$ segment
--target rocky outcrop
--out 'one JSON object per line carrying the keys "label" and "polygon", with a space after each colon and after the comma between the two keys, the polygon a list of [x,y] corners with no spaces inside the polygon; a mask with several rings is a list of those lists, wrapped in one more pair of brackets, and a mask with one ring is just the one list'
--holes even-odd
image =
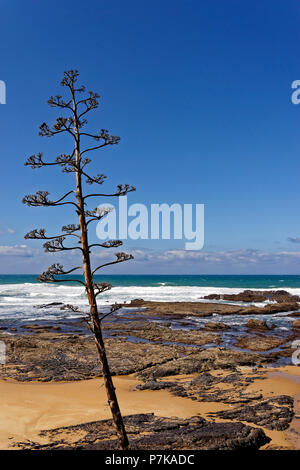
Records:
{"label": "rocky outcrop", "polygon": [[292,324],[292,328],[295,329],[300,329],[300,319],[295,320]]}
{"label": "rocky outcrop", "polygon": [[[262,378],[257,372],[253,373],[249,372],[246,377],[237,372],[215,376],[208,372],[204,372],[194,378],[183,380],[180,378],[173,377],[171,381],[153,379],[153,378],[135,388],[142,390],[154,390],[167,389],[176,396],[187,398],[201,402],[215,402],[231,404],[235,404],[248,403],[262,398],[261,392],[247,392],[247,386],[257,378]],[[222,386],[226,383],[226,387]]]}
{"label": "rocky outcrop", "polygon": [[[38,334],[22,336],[4,336],[0,338],[5,340],[7,351],[6,364],[0,366],[0,378],[10,378],[20,381],[69,381],[86,379],[102,375],[93,338],[84,336],[49,332],[45,333],[39,332]],[[186,354],[186,348],[178,346],[135,343],[119,339],[106,339],[107,353],[112,373],[120,375],[128,374],[172,360]]]}
{"label": "rocky outcrop", "polygon": [[267,351],[276,348],[281,345],[285,344],[290,338],[285,338],[285,339],[273,336],[260,336],[250,336],[240,337],[234,345],[236,347],[244,349],[248,349],[252,351]]}
{"label": "rocky outcrop", "polygon": [[61,327],[60,326],[52,325],[45,325],[33,324],[30,324],[22,326],[23,329],[25,329],[37,332],[46,332],[51,330],[56,331],[60,331],[61,329]]}
{"label": "rocky outcrop", "polygon": [[155,365],[137,373],[137,377],[146,381],[163,377],[204,372],[214,369],[220,369],[236,371],[239,366],[253,366],[258,367],[273,361],[274,357],[263,356],[258,354],[253,353],[236,351],[228,349],[212,348],[203,351],[190,353],[184,357],[177,358],[164,363]]}
{"label": "rocky outcrop", "polygon": [[[273,314],[283,312],[295,311],[299,310],[299,305],[296,301],[280,302],[273,304],[268,304],[263,307],[249,306],[244,306],[216,303],[194,302],[162,302],[144,301],[141,299],[138,300],[138,306],[144,309],[138,313],[142,315],[157,317],[158,316],[163,317],[168,316],[169,318],[180,319],[186,317],[208,317],[214,314],[223,315],[260,315]],[[130,304],[123,304],[127,307],[137,307],[136,301],[132,300]]]}
{"label": "rocky outcrop", "polygon": [[[130,443],[130,450],[179,450],[183,449],[194,450],[256,450],[270,441],[262,429],[254,428],[239,422],[227,423],[217,423],[208,421],[199,416],[194,416],[186,419],[159,417],[152,414],[137,414],[123,417]],[[119,443],[116,437],[112,420],[103,420],[89,423],[43,431],[40,435],[43,442],[48,441],[45,445],[37,442],[19,442],[17,446],[24,449],[45,450],[69,450],[73,449],[84,450],[119,450]]]}
{"label": "rocky outcrop", "polygon": [[230,329],[230,326],[220,322],[209,322],[205,323],[204,329],[210,331],[215,331],[222,330],[222,331]]}
{"label": "rocky outcrop", "polygon": [[262,315],[279,313],[282,312],[287,312],[292,311],[299,310],[299,306],[297,302],[284,302],[286,303],[269,304],[263,307],[248,307],[244,308],[239,312],[237,313],[245,315],[250,315],[254,314],[257,315],[262,314]]}
{"label": "rocky outcrop", "polygon": [[274,397],[265,400],[261,400],[255,404],[250,404],[243,405],[235,409],[211,413],[210,416],[218,417],[224,419],[244,421],[265,427],[271,430],[279,430],[279,431],[287,429],[294,416],[293,405],[293,399],[285,394],[280,396]]}
{"label": "rocky outcrop", "polygon": [[246,290],[242,292],[237,294],[211,294],[203,297],[204,299],[213,300],[222,300],[238,302],[245,302],[250,303],[268,301],[266,300],[273,301],[280,303],[291,302],[300,302],[300,297],[296,295],[293,295],[284,290],[266,291]]}
{"label": "rocky outcrop", "polygon": [[[159,325],[158,323],[142,321],[144,322],[132,322],[126,325],[122,325],[110,324],[105,327],[111,336],[128,335],[153,342],[166,343],[180,343],[188,345],[192,344],[201,346],[210,343],[219,344],[220,340],[217,334],[203,332],[202,330],[196,329],[185,330],[179,329],[175,329],[169,328],[170,324],[166,326],[164,324]],[[212,328],[212,330],[217,330],[218,328]],[[113,332],[109,331],[113,328]]]}
{"label": "rocky outcrop", "polygon": [[265,321],[257,319],[251,319],[247,322],[246,326],[248,329],[261,330],[270,330],[270,329],[275,327],[275,325],[272,325],[272,327],[269,327]]}

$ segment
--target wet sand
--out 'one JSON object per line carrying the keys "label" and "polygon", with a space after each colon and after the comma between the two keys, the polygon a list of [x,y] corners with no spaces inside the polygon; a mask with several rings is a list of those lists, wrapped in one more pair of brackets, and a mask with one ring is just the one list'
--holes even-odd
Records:
{"label": "wet sand", "polygon": [[[10,449],[18,442],[34,441],[42,444],[47,443],[47,438],[38,435],[41,430],[54,429],[58,427],[74,425],[111,417],[109,408],[106,402],[106,396],[102,378],[62,383],[21,383],[10,381],[0,381],[0,449]],[[211,412],[230,409],[231,405],[218,402],[201,402],[193,401],[187,398],[176,397],[166,390],[133,390],[139,381],[131,375],[114,377],[114,382],[116,387],[121,409],[124,415],[139,413],[154,413],[159,416],[186,418],[197,415],[210,419],[207,415]],[[300,368],[296,366],[287,366],[274,369],[266,369],[264,372],[265,380],[256,380],[248,386],[247,391],[261,391],[265,398],[284,394],[295,397],[295,414],[300,416]],[[271,431],[260,426],[272,440],[265,448],[300,449],[300,441],[296,431],[300,432],[300,420],[295,417],[289,429],[285,431]],[[214,374],[225,373],[221,370],[211,372]],[[190,376],[181,376],[182,380],[190,379]],[[242,374],[247,374],[246,367]]]}

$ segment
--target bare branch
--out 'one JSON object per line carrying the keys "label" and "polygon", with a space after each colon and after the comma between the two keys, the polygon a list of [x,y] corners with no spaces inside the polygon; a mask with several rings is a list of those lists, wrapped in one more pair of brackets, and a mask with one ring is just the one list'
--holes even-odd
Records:
{"label": "bare branch", "polygon": [[87,178],[86,183],[91,185],[91,184],[95,183],[99,184],[103,184],[103,183],[106,178],[106,176],[102,174],[97,174],[96,176],[92,177],[88,175],[88,174],[83,171],[80,172]]}
{"label": "bare branch", "polygon": [[57,279],[53,276],[60,275],[65,275],[70,273],[77,269],[81,269],[83,267],[82,266],[74,268],[68,271],[64,271],[63,267],[62,265],[57,263],[52,265],[44,272],[39,276],[37,278],[38,281],[45,282],[77,282],[81,284],[86,287],[86,284],[82,281],[78,279]]}
{"label": "bare branch", "polygon": [[62,235],[58,235],[50,237],[46,236],[45,234],[46,230],[43,228],[39,229],[34,229],[27,233],[24,237],[26,239],[42,239],[53,240],[62,237],[70,236],[74,236],[79,238],[81,237],[77,234],[70,232],[72,231],[66,231],[70,233],[67,233]]}
{"label": "bare branch", "polygon": [[123,243],[121,240],[109,240],[99,244],[101,243],[97,243],[89,245],[89,249],[93,247],[97,247],[110,248],[115,248],[120,246],[124,244]]}
{"label": "bare branch", "polygon": [[[61,165],[59,166],[65,167],[68,165],[72,166],[72,168],[73,169],[68,171],[78,171],[77,170],[76,160],[72,157],[74,157],[74,150],[71,155],[62,154],[58,156],[54,162],[47,162],[43,160],[43,153],[40,152],[40,153],[32,155],[26,160],[24,164],[25,166],[29,166],[34,169],[36,168],[40,168],[44,166],[48,166]],[[63,170],[63,171],[67,171],[65,168]],[[74,166],[75,168],[74,170],[73,168]]]}
{"label": "bare branch", "polygon": [[122,308],[122,305],[120,304],[114,303],[116,304],[111,305],[110,307],[110,311],[102,316],[99,320],[101,322],[108,316],[112,314],[121,308]]}
{"label": "bare branch", "polygon": [[59,134],[63,132],[67,132],[73,136],[74,138],[75,136],[72,130],[74,123],[74,121],[72,117],[68,117],[68,118],[59,116],[56,120],[55,124],[53,125],[51,129],[47,123],[43,122],[40,127],[40,130],[39,135],[42,136],[51,137],[57,134]]}
{"label": "bare branch", "polygon": [[43,239],[47,238],[45,235],[46,230],[43,228],[39,229],[34,229],[27,233],[24,237],[26,239]]}
{"label": "bare branch", "polygon": [[93,109],[96,109],[98,106],[99,105],[98,98],[100,98],[100,97],[97,93],[90,91],[87,93],[89,94],[89,98],[83,99],[79,101],[78,101],[77,105],[79,105],[81,104],[85,106],[85,110],[78,115],[79,119],[84,115]]}
{"label": "bare branch", "polygon": [[40,168],[44,166],[51,166],[59,164],[56,162],[46,162],[42,160],[43,153],[39,153],[35,155],[32,155],[29,157],[28,158],[24,165],[27,166],[32,166],[30,167],[34,169],[36,168]]}
{"label": "bare branch", "polygon": [[125,195],[128,193],[136,190],[136,188],[127,184],[123,185],[121,184],[117,186],[118,190],[114,193],[110,194],[100,194],[102,193],[89,194],[84,197],[84,199],[86,199],[90,197],[117,197]]}
{"label": "bare branch", "polygon": [[102,141],[102,143],[96,146],[81,151],[81,155],[85,154],[84,153],[96,150],[108,145],[114,145],[118,144],[120,140],[119,136],[110,135],[106,129],[101,129],[99,133],[97,134],[92,134],[84,132],[80,132],[80,135],[89,137],[97,141]]}
{"label": "bare branch", "polygon": [[78,208],[79,209],[78,205],[74,202],[69,201],[67,202],[60,202],[62,201],[68,196],[72,193],[74,193],[73,189],[60,198],[55,201],[52,201],[48,199],[49,192],[47,191],[37,191],[37,193],[33,195],[27,195],[23,198],[22,202],[25,204],[29,206],[57,206],[71,204]]}
{"label": "bare branch", "polygon": [[74,157],[74,151],[69,155],[63,154],[59,155],[56,159],[56,164],[60,165],[63,169],[62,168],[62,172],[74,172],[79,171],[80,168],[79,165]]}
{"label": "bare branch", "polygon": [[[64,72],[64,76],[62,80],[61,81],[61,86],[66,86],[70,88],[74,89],[74,83],[76,82],[79,75],[79,74],[78,70],[74,69],[76,70],[70,69],[72,70],[66,71]],[[78,90],[79,92],[79,89]]]}
{"label": "bare branch", "polygon": [[72,105],[71,107],[72,100],[70,100],[67,102],[63,101],[62,97],[61,95],[57,95],[55,96],[51,96],[49,100],[48,99],[48,104],[52,107],[57,107],[70,109],[72,112]]}
{"label": "bare branch", "polygon": [[45,252],[54,252],[70,250],[78,249],[82,251],[83,251],[81,247],[78,246],[74,247],[66,247],[63,243],[65,239],[65,236],[60,236],[56,238],[51,240],[50,241],[43,244],[43,246],[45,250]]}
{"label": "bare branch", "polygon": [[70,310],[75,313],[82,313],[84,314],[85,312],[81,310],[80,310],[78,306],[75,306],[71,304],[66,304],[61,307],[60,306],[60,310]]}
{"label": "bare branch", "polygon": [[84,213],[85,217],[90,217],[90,218],[87,222],[86,221],[87,225],[91,222],[97,220],[99,221],[100,220],[115,209],[111,208],[113,207],[106,207],[108,208],[102,207],[100,208],[96,208],[93,210],[86,210]]}
{"label": "bare branch", "polygon": [[[62,227],[62,231],[75,235],[74,232],[80,230],[80,226],[78,225],[72,224],[68,224],[70,225],[66,225]],[[78,236],[77,234],[76,236]]]}
{"label": "bare branch", "polygon": [[111,284],[106,282],[100,283],[95,283],[94,281],[93,285],[95,292],[95,297],[100,294],[111,289],[112,287],[112,285]]}
{"label": "bare branch", "polygon": [[92,151],[99,149],[108,145],[111,145],[108,143],[102,143],[104,144],[100,144],[100,145],[85,149],[86,150],[81,151],[81,157],[84,153]]}
{"label": "bare branch", "polygon": [[92,275],[96,274],[95,273],[95,272],[104,267],[107,266],[130,260],[130,259],[134,259],[133,255],[124,253],[125,252],[119,252],[121,253],[116,253],[115,255],[117,258],[117,260],[103,264],[97,267],[92,271]]}

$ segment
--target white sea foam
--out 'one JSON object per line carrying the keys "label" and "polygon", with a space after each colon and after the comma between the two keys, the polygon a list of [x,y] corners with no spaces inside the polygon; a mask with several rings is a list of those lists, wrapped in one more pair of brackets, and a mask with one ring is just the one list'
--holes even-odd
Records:
{"label": "white sea foam", "polygon": [[[82,310],[87,311],[88,309],[86,292],[83,287],[74,285],[60,285],[32,283],[26,283],[22,284],[10,284],[0,285],[0,319],[13,319],[34,320],[62,318],[76,318],[76,313],[60,310],[60,306],[51,306],[42,309],[36,307],[43,304],[50,304],[54,302],[60,302],[77,306]],[[161,284],[156,286],[117,286],[99,297],[99,303],[102,305],[108,305],[114,303],[124,303],[137,298],[143,298],[144,300],[161,301],[188,301],[192,302],[199,301],[208,302],[203,297],[210,294],[236,294],[245,290],[245,288],[223,288],[191,286],[170,286]],[[292,294],[300,295],[300,288],[286,288],[284,289]],[[271,301],[255,303],[256,306],[264,306]],[[248,305],[244,303],[231,302],[238,305]],[[265,289],[254,289],[257,290],[267,290]]]}

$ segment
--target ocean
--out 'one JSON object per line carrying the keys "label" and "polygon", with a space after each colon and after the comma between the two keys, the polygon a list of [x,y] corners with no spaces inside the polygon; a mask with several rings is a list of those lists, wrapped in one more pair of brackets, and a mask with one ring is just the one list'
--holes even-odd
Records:
{"label": "ocean", "polygon": [[[98,297],[98,304],[104,308],[113,303],[124,303],[136,298],[141,298],[145,300],[166,301],[201,301],[201,297],[213,293],[238,293],[246,289],[267,289],[271,290],[282,289],[294,294],[300,295],[300,275],[147,275],[108,275],[94,277],[99,282],[110,282],[114,288]],[[68,282],[57,284],[44,284],[36,281],[36,275],[0,275],[0,320],[1,326],[13,322],[51,321],[77,318],[81,315],[71,311],[61,310],[59,306],[51,306],[40,308],[38,306],[57,302],[78,306],[82,311],[88,311],[87,299],[84,287]],[[280,314],[272,315],[272,320],[283,328],[287,328],[292,319]],[[220,320],[231,323],[243,323],[247,321],[247,317],[231,316]],[[271,316],[267,315],[259,317],[269,320]],[[261,302],[254,305],[263,306],[267,302]],[[206,319],[199,319],[199,323],[203,323]],[[218,320],[218,314],[215,319]]]}

